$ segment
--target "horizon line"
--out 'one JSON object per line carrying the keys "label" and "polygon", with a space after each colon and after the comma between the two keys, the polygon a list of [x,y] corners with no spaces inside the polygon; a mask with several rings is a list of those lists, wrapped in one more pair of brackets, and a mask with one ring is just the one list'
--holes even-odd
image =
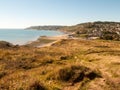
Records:
{"label": "horizon line", "polygon": [[98,20],[94,21],[87,21],[74,24],[69,25],[65,25],[59,24],[61,25],[57,24],[51,24],[41,25],[43,24],[39,25],[34,25],[23,27],[4,27],[0,28],[1,29],[25,29],[30,27],[39,26],[72,26],[80,24],[88,23],[101,22],[111,22],[120,23],[120,21],[107,20]]}

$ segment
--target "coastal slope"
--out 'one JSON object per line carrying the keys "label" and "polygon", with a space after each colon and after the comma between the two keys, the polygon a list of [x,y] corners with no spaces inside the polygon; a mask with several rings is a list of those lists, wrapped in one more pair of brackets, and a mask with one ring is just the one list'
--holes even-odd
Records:
{"label": "coastal slope", "polygon": [[37,48],[26,46],[14,47],[8,48],[2,49],[4,48],[0,48],[0,90],[53,90],[104,90],[119,90],[120,88],[120,42],[118,41],[95,40],[90,40],[70,39],[63,39],[47,47]]}
{"label": "coastal slope", "polygon": [[60,26],[55,25],[51,26],[32,26],[25,29],[30,29],[43,30],[60,30],[58,29],[62,28],[66,26]]}
{"label": "coastal slope", "polygon": [[[104,23],[104,24],[100,22],[96,22],[94,23],[84,24],[68,27],[62,29],[60,29],[71,33],[66,36],[54,37],[47,37],[43,36],[43,37],[38,39],[38,42],[35,41],[35,43],[40,44],[39,40],[44,42],[42,43],[50,43],[50,45],[45,45],[41,47],[35,47],[31,45],[16,46],[12,46],[10,43],[6,42],[1,42],[0,53],[0,90],[120,90],[120,45],[119,36],[118,39],[113,38],[107,39],[90,39],[87,37],[96,37],[96,35],[100,37],[101,35],[99,36],[99,31],[108,31],[112,33],[105,33],[105,35],[114,35],[114,33],[118,35],[119,35],[119,22],[118,24],[110,22],[111,23],[105,22]],[[92,32],[98,30],[98,33]],[[83,37],[87,39],[83,39],[80,37]],[[51,43],[52,40],[55,43]],[[2,47],[5,46],[6,48]]]}
{"label": "coastal slope", "polygon": [[62,28],[63,31],[72,32],[74,32],[74,36],[77,37],[81,37],[90,38],[94,37],[106,40],[120,40],[120,22],[102,22],[98,21],[100,22],[92,22],[79,24],[74,26],[70,26],[68,27]]}
{"label": "coastal slope", "polygon": [[85,38],[92,38],[90,39],[94,38],[98,38],[106,40],[120,40],[120,22],[106,22],[108,21],[104,22],[98,21],[97,22],[93,22],[83,23],[71,26],[33,26],[27,29],[31,29],[44,30],[58,30],[69,33],[75,33],[71,35],[73,35],[73,36],[78,38],[78,37],[82,38],[80,37]]}

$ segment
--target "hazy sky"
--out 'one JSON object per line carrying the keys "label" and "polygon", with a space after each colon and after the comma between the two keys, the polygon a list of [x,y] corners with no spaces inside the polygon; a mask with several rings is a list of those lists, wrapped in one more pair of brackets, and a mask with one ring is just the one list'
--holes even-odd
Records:
{"label": "hazy sky", "polygon": [[34,25],[72,25],[84,22],[99,21],[120,21],[120,0],[0,0],[0,28],[23,28]]}

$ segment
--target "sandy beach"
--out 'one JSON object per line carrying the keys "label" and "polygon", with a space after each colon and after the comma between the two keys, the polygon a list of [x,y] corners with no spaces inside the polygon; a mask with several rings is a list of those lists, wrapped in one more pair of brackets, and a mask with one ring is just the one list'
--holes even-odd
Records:
{"label": "sandy beach", "polygon": [[71,37],[69,35],[71,34],[63,34],[65,35],[52,36],[43,36],[39,37],[36,41],[32,41],[28,43],[27,44],[27,45],[35,47],[45,47],[50,46],[55,43],[63,39],[69,39]]}

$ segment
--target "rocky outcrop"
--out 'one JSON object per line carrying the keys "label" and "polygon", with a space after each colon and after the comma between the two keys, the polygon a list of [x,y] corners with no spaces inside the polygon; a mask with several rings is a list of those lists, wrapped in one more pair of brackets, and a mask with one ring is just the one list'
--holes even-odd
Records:
{"label": "rocky outcrop", "polygon": [[5,41],[0,41],[0,48],[9,48],[14,46],[10,43]]}

